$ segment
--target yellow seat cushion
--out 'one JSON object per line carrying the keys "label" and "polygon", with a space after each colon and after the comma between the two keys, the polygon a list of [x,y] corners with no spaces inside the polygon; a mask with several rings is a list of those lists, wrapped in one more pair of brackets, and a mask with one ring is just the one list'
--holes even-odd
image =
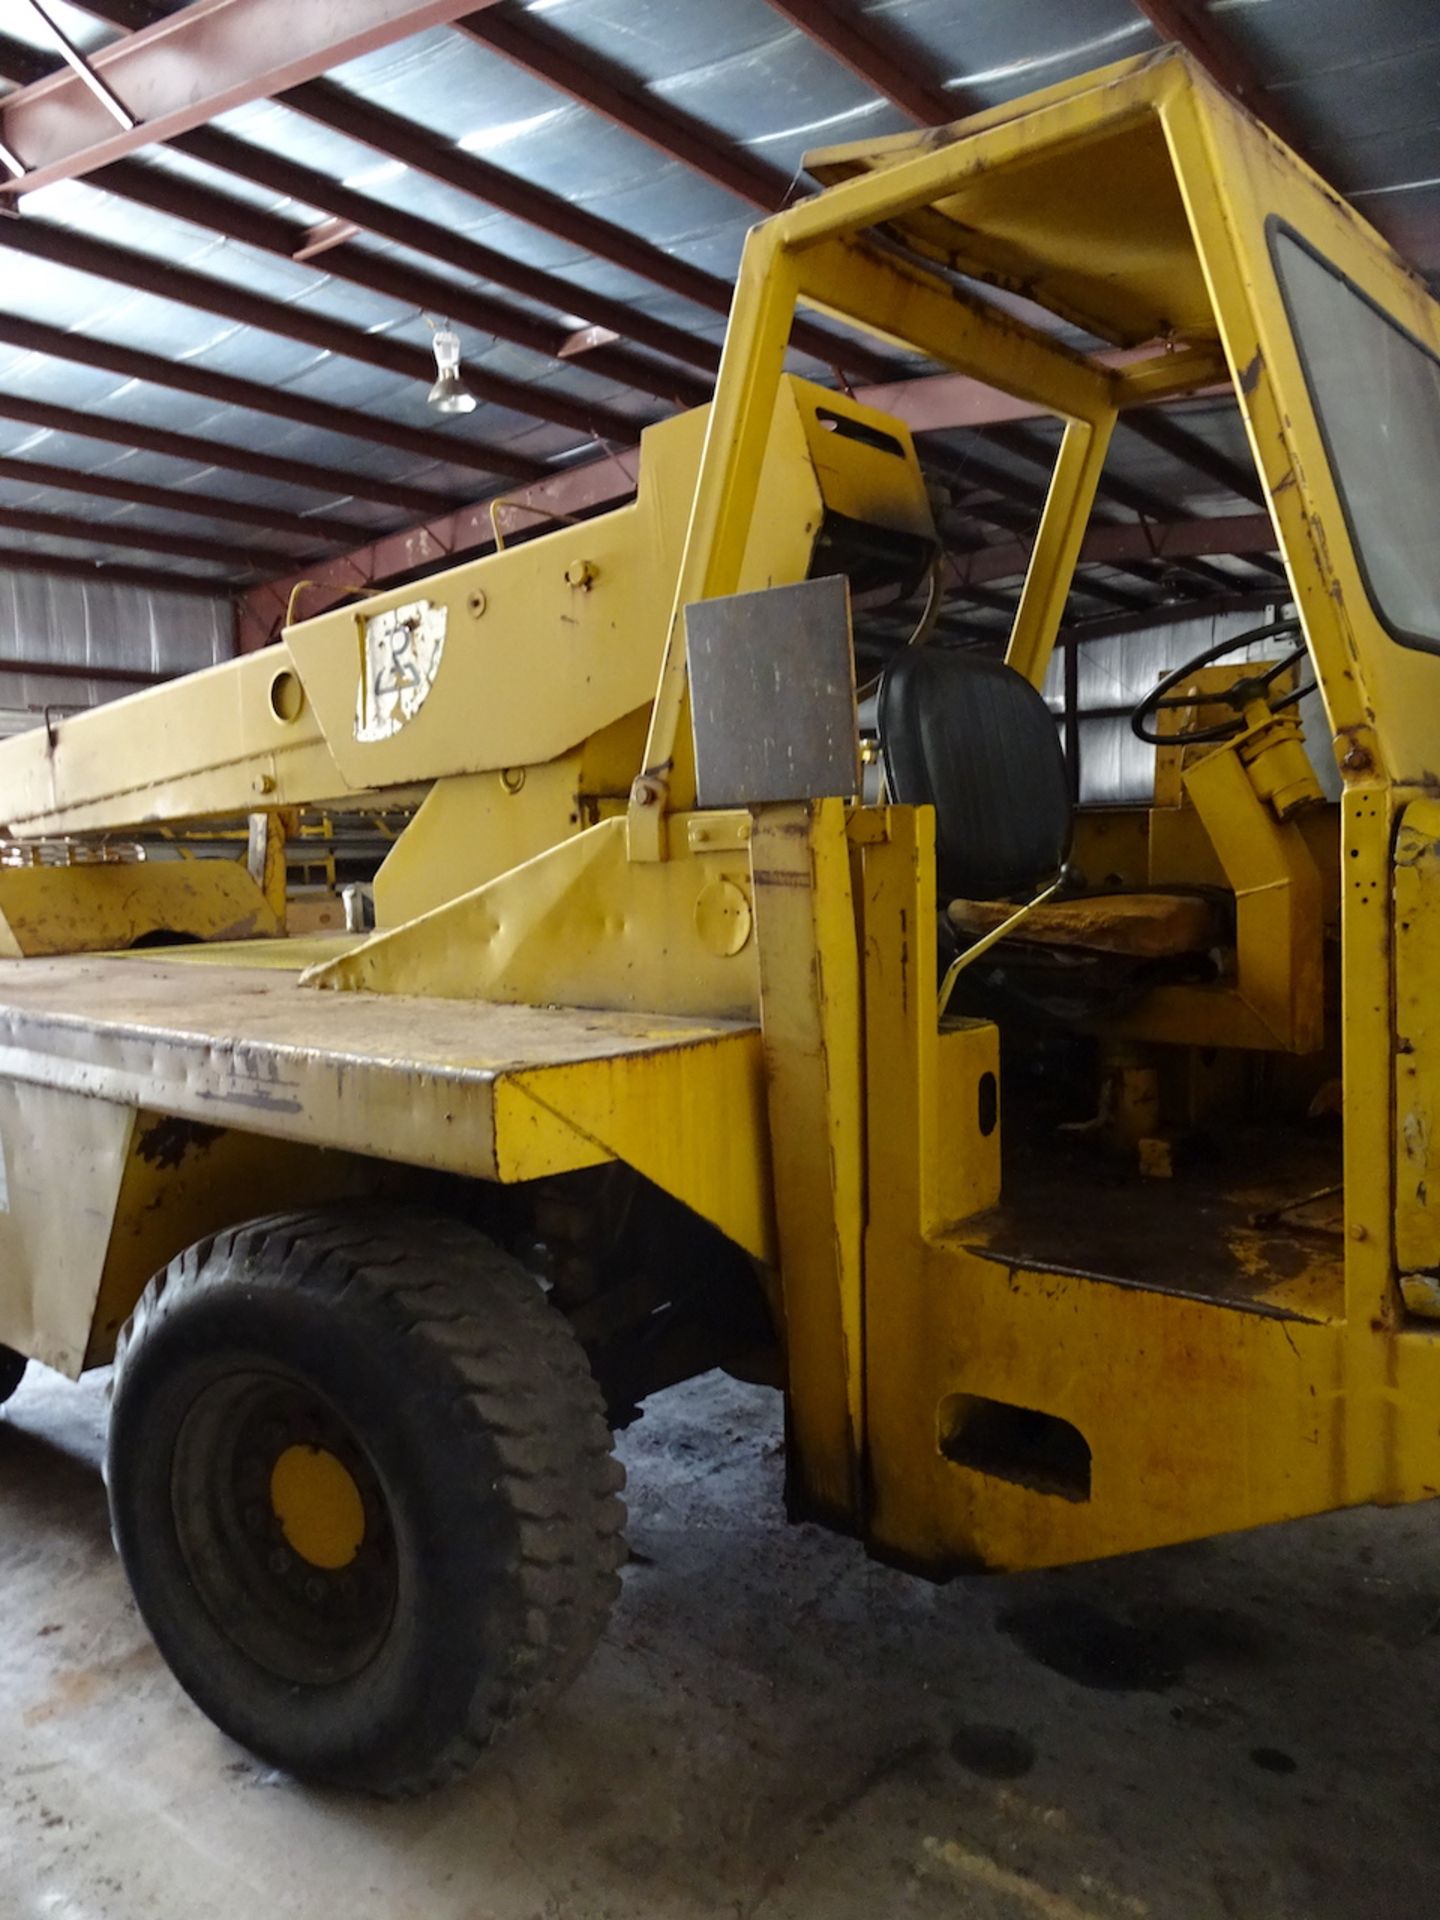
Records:
{"label": "yellow seat cushion", "polygon": [[[1148,892],[1105,894],[1047,903],[1034,909],[1017,927],[1011,939],[1035,945],[1058,946],[1145,959],[1207,952],[1225,936],[1218,904],[1201,894]],[[1015,902],[956,900],[947,909],[949,921],[960,935],[975,939],[989,932],[1017,911]]]}

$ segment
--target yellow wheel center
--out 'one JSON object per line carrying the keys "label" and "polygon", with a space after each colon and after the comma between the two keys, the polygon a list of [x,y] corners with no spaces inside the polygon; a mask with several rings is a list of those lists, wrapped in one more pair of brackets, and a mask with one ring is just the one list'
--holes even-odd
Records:
{"label": "yellow wheel center", "polygon": [[359,1487],[343,1463],[329,1450],[309,1445],[292,1445],[279,1455],[271,1472],[270,1491],[271,1504],[289,1546],[311,1565],[328,1570],[339,1570],[353,1561],[365,1536],[365,1510]]}

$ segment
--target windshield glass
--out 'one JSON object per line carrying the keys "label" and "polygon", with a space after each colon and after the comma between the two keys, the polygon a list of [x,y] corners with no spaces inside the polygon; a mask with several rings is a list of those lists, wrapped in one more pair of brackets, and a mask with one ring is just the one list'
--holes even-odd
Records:
{"label": "windshield glass", "polygon": [[1272,253],[1353,546],[1374,609],[1393,637],[1406,644],[1440,652],[1440,360],[1292,233],[1272,227]]}

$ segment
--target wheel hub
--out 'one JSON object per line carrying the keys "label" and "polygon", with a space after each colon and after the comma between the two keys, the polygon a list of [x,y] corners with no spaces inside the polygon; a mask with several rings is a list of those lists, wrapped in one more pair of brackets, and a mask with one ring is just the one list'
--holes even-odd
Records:
{"label": "wheel hub", "polygon": [[325,1447],[305,1444],[287,1446],[276,1459],[270,1475],[270,1504],[287,1544],[311,1566],[333,1572],[351,1565],[365,1538],[365,1506],[359,1487],[342,1461]]}
{"label": "wheel hub", "polygon": [[177,1535],[192,1581],[217,1624],[253,1658],[280,1677],[323,1685],[357,1671],[375,1655],[388,1630],[397,1595],[396,1553],[384,1490],[359,1440],[322,1397],[296,1378],[241,1368],[216,1381],[198,1396],[178,1435],[173,1465],[172,1498]]}

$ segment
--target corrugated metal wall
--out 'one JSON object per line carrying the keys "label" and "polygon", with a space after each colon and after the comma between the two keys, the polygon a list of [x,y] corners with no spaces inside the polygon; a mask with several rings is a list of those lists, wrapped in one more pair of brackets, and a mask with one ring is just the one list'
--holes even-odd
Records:
{"label": "corrugated metal wall", "polygon": [[[1166,673],[1227,635],[1243,633],[1266,622],[1264,613],[1234,612],[1177,622],[1161,628],[1085,641],[1078,653],[1079,710],[1135,704]],[[1128,719],[1122,718],[1082,718],[1080,725],[1080,793],[1082,804],[1147,804],[1153,792],[1154,749],[1134,737]],[[1310,756],[1328,798],[1339,798],[1340,783],[1324,712],[1317,695],[1301,701],[1300,712]],[[1044,692],[1057,715],[1063,710],[1062,663],[1057,653]],[[1284,643],[1261,642],[1234,658],[1276,658]]]}
{"label": "corrugated metal wall", "polygon": [[149,674],[184,672],[231,657],[233,613],[228,600],[144,590],[100,582],[0,571],[0,661],[54,662],[68,670],[93,665],[113,669],[133,668],[142,678],[133,683],[9,669],[0,663],[0,733],[11,733],[40,722],[45,710],[80,709],[131,691]]}

